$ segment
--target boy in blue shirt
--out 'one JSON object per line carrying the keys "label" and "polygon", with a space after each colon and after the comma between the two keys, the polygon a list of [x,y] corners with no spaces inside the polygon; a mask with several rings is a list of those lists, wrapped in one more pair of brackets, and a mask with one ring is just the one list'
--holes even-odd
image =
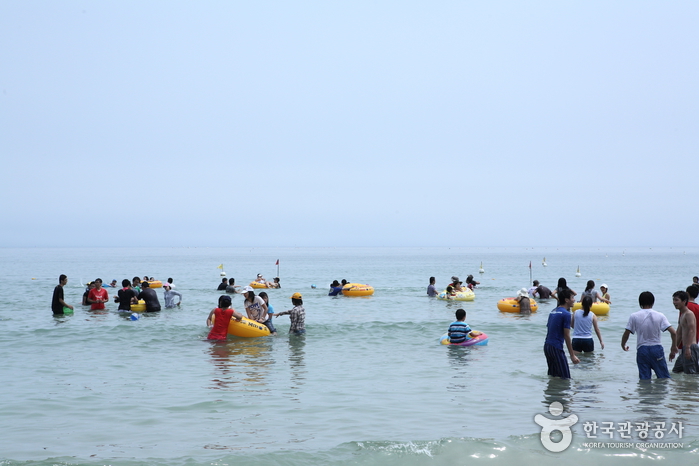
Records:
{"label": "boy in blue shirt", "polygon": [[462,343],[470,338],[471,329],[465,321],[466,313],[464,309],[457,309],[455,316],[457,320],[450,325],[448,330],[448,334],[450,343],[455,344]]}
{"label": "boy in blue shirt", "polygon": [[570,334],[571,315],[570,310],[576,301],[573,292],[567,287],[557,294],[558,302],[558,307],[551,311],[548,318],[547,327],[547,334],[544,346],[544,352],[546,357],[548,368],[548,375],[551,376],[569,379],[570,375],[568,363],[563,347],[564,343],[567,347],[573,364],[577,364],[580,362],[572,348],[572,342]]}

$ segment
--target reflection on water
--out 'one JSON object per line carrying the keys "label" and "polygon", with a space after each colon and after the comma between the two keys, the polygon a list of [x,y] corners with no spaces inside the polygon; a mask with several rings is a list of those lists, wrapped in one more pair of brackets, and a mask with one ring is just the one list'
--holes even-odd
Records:
{"label": "reflection on water", "polygon": [[471,348],[453,345],[451,345],[446,347],[449,364],[454,370],[454,374],[447,386],[447,390],[460,392],[468,387],[466,382],[474,375],[470,374],[469,373],[468,363],[471,358]]}
{"label": "reflection on water", "polygon": [[288,358],[291,371],[291,380],[292,384],[290,388],[300,388],[305,382],[307,372],[305,362],[305,355],[306,335],[296,335],[290,334],[288,340],[289,350],[289,354]]}
{"label": "reflection on water", "polygon": [[235,391],[249,391],[262,392],[269,391],[265,380],[269,370],[268,366],[274,363],[272,355],[272,346],[273,342],[270,337],[244,339],[239,337],[233,340],[211,342],[210,354],[216,370],[215,376],[212,380],[213,384],[211,388],[216,389]]}
{"label": "reflection on water", "polygon": [[[667,403],[668,407],[678,415],[684,417],[690,415],[696,415],[699,404],[699,376],[690,374],[672,374],[673,382],[670,386],[670,399]],[[697,420],[695,416],[693,419],[696,425]]]}
{"label": "reflection on water", "polygon": [[547,411],[551,403],[558,402],[562,404],[564,412],[571,412],[571,404],[573,400],[572,379],[563,379],[555,377],[548,380],[544,393],[543,403]]}

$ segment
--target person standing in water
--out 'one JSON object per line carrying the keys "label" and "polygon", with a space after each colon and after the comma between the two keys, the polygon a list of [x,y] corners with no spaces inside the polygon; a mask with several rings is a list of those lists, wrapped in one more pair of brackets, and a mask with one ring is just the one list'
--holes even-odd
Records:
{"label": "person standing in water", "polygon": [[569,365],[564,352],[564,343],[567,348],[572,362],[577,365],[580,362],[573,349],[570,334],[570,328],[571,316],[570,309],[574,305],[575,299],[572,290],[565,288],[558,293],[558,307],[553,310],[549,315],[547,325],[547,332],[544,349],[548,367],[548,375],[565,379],[570,379]]}
{"label": "person standing in water", "polygon": [[230,296],[224,295],[219,297],[218,306],[211,311],[207,319],[207,326],[213,327],[212,328],[207,337],[208,340],[226,340],[227,338],[229,325],[232,318],[235,318],[239,323],[242,319],[243,315],[237,312],[231,307],[232,303]]}
{"label": "person standing in water", "polygon": [[592,299],[588,294],[582,298],[582,309],[578,309],[572,316],[571,323],[571,327],[573,327],[572,346],[573,350],[577,352],[594,352],[594,342],[592,332],[593,327],[602,348],[604,350],[604,343],[599,329],[597,316],[590,311],[593,303]]}
{"label": "person standing in water", "polygon": [[66,303],[64,299],[64,291],[63,287],[67,284],[68,280],[67,276],[62,273],[59,277],[59,283],[54,289],[52,300],[52,313],[56,316],[64,315],[64,307],[73,310],[73,306]]}
{"label": "person standing in water", "polygon": [[91,305],[91,310],[100,310],[105,309],[104,303],[107,303],[109,299],[106,289],[102,288],[102,280],[98,277],[94,282],[95,288],[90,291],[88,295],[88,301]]}
{"label": "person standing in water", "polygon": [[296,292],[290,298],[294,307],[290,310],[275,314],[271,314],[276,317],[285,315],[289,315],[291,323],[289,332],[298,335],[302,335],[306,333],[305,326],[305,310],[303,306],[303,302],[301,293]]}

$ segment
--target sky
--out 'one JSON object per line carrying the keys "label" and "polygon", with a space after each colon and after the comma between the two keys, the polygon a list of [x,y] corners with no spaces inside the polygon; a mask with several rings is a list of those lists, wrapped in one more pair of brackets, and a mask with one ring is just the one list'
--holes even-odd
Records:
{"label": "sky", "polygon": [[0,247],[334,247],[469,247],[587,247],[696,247],[699,150],[699,3],[640,1],[310,1],[288,2],[48,1],[0,2]]}

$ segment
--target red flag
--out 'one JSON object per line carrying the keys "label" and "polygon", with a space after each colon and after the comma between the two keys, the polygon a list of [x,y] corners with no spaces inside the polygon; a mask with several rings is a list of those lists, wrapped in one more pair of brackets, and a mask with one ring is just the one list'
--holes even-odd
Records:
{"label": "red flag", "polygon": [[275,265],[279,265],[279,260],[278,258]]}
{"label": "red flag", "polygon": [[529,268],[531,269],[532,268],[532,264],[530,260]]}

